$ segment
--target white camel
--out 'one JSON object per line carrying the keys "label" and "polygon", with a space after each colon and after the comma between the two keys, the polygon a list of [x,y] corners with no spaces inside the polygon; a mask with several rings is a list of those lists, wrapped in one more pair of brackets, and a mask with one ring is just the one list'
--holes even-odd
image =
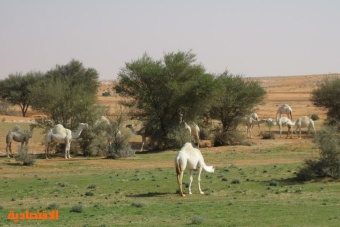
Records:
{"label": "white camel", "polygon": [[200,131],[200,130],[199,126],[195,123],[194,122],[190,124],[187,124],[185,121],[184,123],[185,127],[189,132],[189,133],[194,139],[196,145],[197,143],[197,148],[199,148],[200,140],[200,135],[199,137]]}
{"label": "white camel", "polygon": [[256,112],[252,112],[250,115],[250,117],[254,119],[255,121],[254,120],[253,124],[257,124],[258,126],[259,132],[260,134],[260,124],[261,124],[265,121],[261,121],[259,118],[257,113]]}
{"label": "white camel", "polygon": [[49,157],[49,147],[51,143],[52,142],[53,142],[61,144],[65,144],[65,159],[67,159],[71,158],[70,153],[70,147],[72,139],[77,139],[80,135],[84,128],[88,127],[88,124],[84,123],[80,123],[77,130],[73,132],[69,129],[64,128],[61,124],[59,124],[55,125],[52,129],[47,132],[45,139],[45,149],[46,159],[50,158]]}
{"label": "white camel", "polygon": [[101,125],[105,127],[103,135],[107,140],[108,145],[111,146],[112,142],[121,136],[121,131],[119,130],[119,126],[116,124],[112,124],[112,123],[109,119],[104,116],[101,116],[101,118],[97,120],[94,124],[94,126],[98,126]]}
{"label": "white camel", "polygon": [[33,130],[36,126],[35,124],[31,124],[29,125],[30,129],[29,131],[21,128],[20,126],[16,125],[12,130],[8,131],[7,135],[6,136],[6,149],[7,157],[11,157],[9,155],[9,151],[13,157],[12,149],[11,148],[11,144],[13,141],[22,143],[21,144],[21,149],[23,146],[23,145],[27,146],[30,138],[32,138],[33,134]]}
{"label": "white camel", "polygon": [[280,117],[281,119],[282,114],[287,114],[288,118],[292,121],[293,120],[292,115],[292,108],[287,104],[282,105],[280,108],[278,108],[276,115],[277,122]]}
{"label": "white camel", "polygon": [[315,130],[314,121],[308,117],[306,116],[302,116],[304,117],[298,118],[295,122],[295,131],[294,129],[295,133],[299,128],[299,139],[301,139],[301,128],[308,128],[307,135],[309,134],[311,128],[312,130],[313,128],[314,135],[316,131]]}
{"label": "white camel", "polygon": [[200,135],[199,137],[200,132],[200,128],[199,127],[196,123],[192,122],[193,123],[188,124],[184,121],[183,120],[183,115],[181,112],[180,115],[179,126],[184,125],[184,128],[188,130],[191,137],[192,136],[194,139],[195,143],[197,143],[197,147],[199,148],[200,140]]}
{"label": "white camel", "polygon": [[277,124],[279,128],[280,132],[280,137],[281,139],[282,131],[282,126],[287,125],[288,129],[287,136],[286,138],[288,138],[288,137],[291,132],[291,126],[294,126],[295,124],[295,122],[292,122],[289,118],[285,117],[281,117],[279,118],[278,119]]}
{"label": "white camel", "polygon": [[236,126],[240,123],[244,125],[247,138],[253,138],[252,133],[252,129],[255,124],[257,124],[259,129],[259,134],[260,132],[260,123],[261,125],[264,121],[265,120],[260,120],[257,114],[255,113],[251,113],[251,114],[244,116],[235,118]]}
{"label": "white camel", "polygon": [[175,166],[177,174],[177,178],[179,189],[179,193],[181,196],[185,196],[183,192],[182,186],[183,176],[185,169],[190,169],[190,173],[189,194],[192,194],[191,189],[191,187],[193,179],[193,170],[199,169],[198,170],[198,187],[200,194],[204,194],[204,193],[201,189],[200,183],[201,179],[201,173],[203,168],[206,172],[213,173],[214,173],[214,167],[212,166],[207,166],[204,161],[203,157],[201,153],[198,149],[193,147],[191,143],[189,143],[189,142],[184,145],[178,153],[175,158]]}
{"label": "white camel", "polygon": [[270,133],[271,131],[272,126],[276,125],[276,122],[273,121],[272,118],[267,118],[269,119],[263,119],[264,123],[268,127],[269,131]]}
{"label": "white camel", "polygon": [[140,129],[141,130],[136,131],[131,124],[125,126],[130,129],[135,135],[139,135],[142,136],[142,145],[140,151],[143,151],[144,146],[146,143],[147,137],[150,137],[152,134],[153,133],[144,126]]}

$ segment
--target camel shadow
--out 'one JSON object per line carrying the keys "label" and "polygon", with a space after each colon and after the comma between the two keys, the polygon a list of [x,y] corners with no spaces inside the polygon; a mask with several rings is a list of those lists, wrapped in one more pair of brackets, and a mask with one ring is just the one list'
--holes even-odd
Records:
{"label": "camel shadow", "polygon": [[173,194],[171,193],[167,193],[153,192],[150,192],[146,193],[136,194],[126,195],[126,197],[137,198],[157,197],[166,196],[164,195]]}

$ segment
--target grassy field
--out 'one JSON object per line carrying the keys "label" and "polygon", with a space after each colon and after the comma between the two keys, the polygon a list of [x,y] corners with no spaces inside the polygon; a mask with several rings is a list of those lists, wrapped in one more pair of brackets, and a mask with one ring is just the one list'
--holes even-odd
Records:
{"label": "grassy field", "polygon": [[[45,226],[186,226],[190,225],[211,226],[338,226],[340,221],[339,209],[340,205],[340,182],[327,180],[299,183],[292,180],[304,159],[318,156],[318,151],[310,139],[304,139],[298,144],[281,143],[277,138],[273,147],[270,141],[264,141],[262,145],[212,148],[201,149],[207,164],[217,166],[214,174],[203,173],[201,186],[206,195],[197,194],[197,179],[194,178],[193,194],[183,198],[178,195],[176,177],[173,161],[176,151],[166,151],[158,153],[140,153],[132,158],[116,160],[76,157],[70,160],[65,160],[58,156],[48,160],[38,158],[34,166],[23,166],[13,159],[0,158],[1,177],[0,182],[1,199],[0,206],[0,226]],[[17,224],[6,218],[11,209],[17,213],[53,209],[59,211],[59,220],[19,220]],[[183,178],[186,185],[189,179],[187,172]]]}

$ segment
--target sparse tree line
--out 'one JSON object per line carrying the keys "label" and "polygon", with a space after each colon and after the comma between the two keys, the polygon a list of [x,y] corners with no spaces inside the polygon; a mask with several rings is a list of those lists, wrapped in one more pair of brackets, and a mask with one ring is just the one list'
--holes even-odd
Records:
{"label": "sparse tree line", "polygon": [[[84,155],[93,155],[104,149],[114,157],[122,144],[117,144],[118,136],[109,142],[106,134],[125,128],[124,121],[132,119],[142,123],[148,130],[154,132],[150,134],[151,146],[156,149],[180,148],[186,141],[182,141],[185,137],[180,135],[181,131],[179,116],[182,115],[185,122],[197,122],[203,129],[201,133],[206,137],[211,137],[211,131],[215,129],[214,136],[215,144],[223,145],[233,143],[236,136],[233,132],[235,118],[249,114],[259,104],[264,101],[266,92],[256,80],[232,74],[228,71],[215,75],[207,72],[202,64],[197,63],[195,54],[190,51],[166,53],[162,59],[156,60],[145,54],[141,57],[125,64],[118,74],[118,82],[112,86],[113,90],[122,97],[127,97],[120,104],[129,111],[122,111],[115,117],[110,119],[110,125],[98,124],[98,119],[106,113],[106,109],[99,104],[96,93],[99,87],[98,72],[92,68],[85,68],[81,62],[74,60],[65,65],[58,65],[54,68],[44,73],[40,72],[18,73],[9,75],[6,79],[0,81],[0,95],[3,103],[7,102],[13,105],[19,105],[23,116],[26,115],[28,107],[46,114],[47,119],[41,119],[40,123],[47,128],[51,128],[50,122],[59,123],[70,129],[75,129],[80,122],[86,122],[90,126],[82,134],[79,140],[80,147]],[[315,106],[327,108],[329,120],[332,124],[338,124],[340,117],[340,89],[340,78],[325,79],[312,93],[311,100]],[[130,136],[123,136],[125,145]],[[221,124],[217,126],[212,123],[211,119]]]}
{"label": "sparse tree line", "polygon": [[[220,121],[222,131],[229,131],[235,117],[251,112],[255,106],[264,100],[266,92],[256,81],[246,79],[241,76],[231,74],[227,71],[219,75],[208,74],[203,65],[196,63],[196,56],[191,52],[166,53],[162,60],[155,60],[146,54],[140,58],[127,63],[119,73],[118,78],[119,82],[112,87],[120,96],[129,98],[121,104],[130,110],[124,118],[137,120],[154,132],[151,137],[155,148],[161,149],[172,148],[179,124],[179,114],[182,113],[186,122],[202,121],[204,115]],[[26,115],[28,107],[46,114],[47,118],[40,121],[44,125],[61,123],[66,128],[75,129],[80,122],[87,122],[91,127],[105,112],[105,108],[99,105],[96,94],[99,84],[97,70],[90,68],[85,68],[81,62],[73,60],[66,65],[58,65],[54,68],[44,73],[40,72],[30,72],[26,74],[12,74],[0,82],[0,93],[2,100],[21,107],[22,116]],[[85,129],[80,140],[81,148],[86,155],[90,153],[91,142],[99,132],[91,133]],[[124,127],[121,119],[119,124],[112,122],[115,127]]]}

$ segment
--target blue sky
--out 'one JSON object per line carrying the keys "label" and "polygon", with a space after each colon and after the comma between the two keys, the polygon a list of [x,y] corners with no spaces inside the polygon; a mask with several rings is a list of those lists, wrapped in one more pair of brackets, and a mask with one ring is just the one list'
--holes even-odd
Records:
{"label": "blue sky", "polygon": [[94,68],[98,71],[100,79],[115,79],[119,71],[126,63],[142,57],[145,52],[155,59],[161,59],[165,53],[190,50],[197,55],[197,62],[205,66],[207,72],[217,74],[221,73],[227,69],[232,73],[247,76],[278,76],[340,73],[340,1],[332,0],[284,0],[280,1],[270,0],[133,0],[0,0],[0,79],[6,78],[9,74],[18,72],[25,73],[34,70],[46,72],[58,65],[65,65],[72,59],[80,60],[87,68]]}

